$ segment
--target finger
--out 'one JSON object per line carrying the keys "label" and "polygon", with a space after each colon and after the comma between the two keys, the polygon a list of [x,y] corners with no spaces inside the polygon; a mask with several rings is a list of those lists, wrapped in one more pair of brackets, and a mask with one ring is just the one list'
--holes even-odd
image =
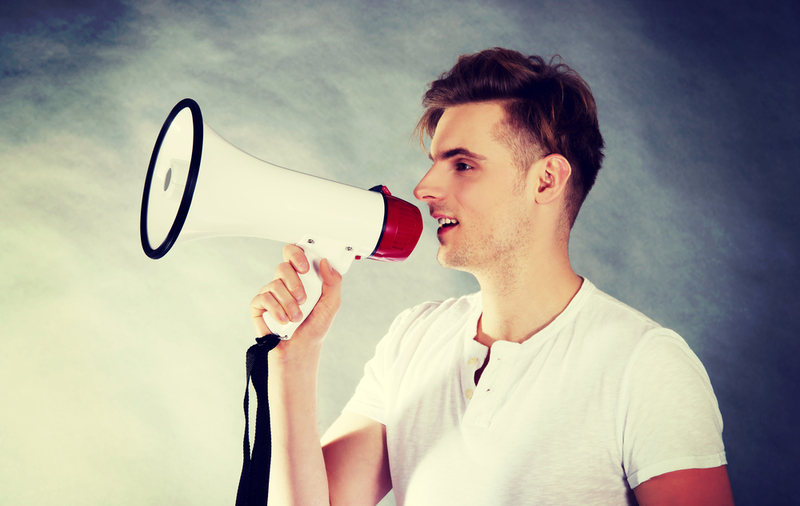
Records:
{"label": "finger", "polygon": [[[283,262],[277,267],[274,281],[281,281],[283,285],[288,291],[296,302],[299,304],[305,303],[307,296],[303,284],[294,265],[288,262]],[[269,290],[275,293],[274,290]]]}
{"label": "finger", "polygon": [[277,301],[284,313],[291,321],[298,322],[302,320],[303,315],[297,300],[280,280],[275,280],[273,287],[269,292]]}
{"label": "finger", "polygon": [[[268,284],[261,288],[257,297],[262,296],[262,299],[254,299],[254,303],[259,301],[275,320],[283,324],[293,321],[298,321],[302,319],[302,313],[299,306],[304,301],[305,297],[299,277],[295,282],[299,285],[300,289],[301,300],[298,304],[297,298],[290,292],[281,276],[287,276],[281,273],[280,267],[275,279]],[[298,277],[292,266],[286,263],[285,267],[294,277]]]}
{"label": "finger", "polygon": [[251,317],[256,332],[259,337],[273,333],[264,320],[263,315],[268,312],[275,320],[283,323],[287,323],[288,319],[285,313],[271,293],[261,293],[252,299],[250,307]]}
{"label": "finger", "polygon": [[267,292],[256,296],[251,303],[251,315],[254,319],[257,315],[263,317],[263,313],[267,313],[276,321],[280,323],[285,324],[290,321],[286,311],[272,292]]}
{"label": "finger", "polygon": [[304,251],[299,246],[292,244],[288,244],[283,247],[282,253],[285,261],[291,263],[299,273],[304,274],[309,270],[310,266]]}

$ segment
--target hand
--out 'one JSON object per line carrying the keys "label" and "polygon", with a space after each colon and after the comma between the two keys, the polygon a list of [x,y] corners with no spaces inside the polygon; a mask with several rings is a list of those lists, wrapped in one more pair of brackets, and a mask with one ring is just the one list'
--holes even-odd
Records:
{"label": "hand", "polygon": [[[263,313],[269,312],[272,318],[282,323],[302,321],[302,314],[299,307],[306,299],[306,294],[299,274],[308,273],[310,266],[305,254],[302,249],[294,245],[286,245],[283,250],[284,262],[277,267],[275,277],[272,282],[262,288],[259,293],[251,302],[251,315],[256,332],[260,336],[272,333],[263,319]],[[323,259],[320,265],[320,272],[322,279],[322,295],[311,313],[295,332],[292,341],[299,335],[303,339],[321,340],[327,332],[341,304],[341,275],[331,268],[327,260]]]}

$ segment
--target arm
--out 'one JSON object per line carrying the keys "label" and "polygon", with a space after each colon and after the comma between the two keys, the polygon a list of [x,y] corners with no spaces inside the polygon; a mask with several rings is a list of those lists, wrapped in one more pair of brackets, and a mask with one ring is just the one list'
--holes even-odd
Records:
{"label": "arm", "polygon": [[[317,429],[317,375],[323,340],[340,305],[341,276],[330,268],[324,259],[320,270],[323,278],[322,295],[307,319],[297,329],[290,340],[281,342],[269,355],[269,391],[272,449],[269,497],[269,505],[336,505],[341,497],[349,497],[356,488],[376,492],[385,488],[383,484],[369,482],[388,475],[388,463],[385,474],[380,470],[372,469],[370,465],[382,466],[385,459],[385,441],[382,425],[368,419],[359,419],[357,415],[344,415],[329,431],[331,441],[324,455]],[[306,298],[298,273],[306,273],[310,267],[301,248],[290,245],[284,248],[285,262],[278,267],[275,279],[263,288],[251,303],[251,315],[258,336],[271,333],[261,316],[267,311],[281,323],[300,320],[299,306]],[[357,497],[363,501],[369,495],[363,492]]]}
{"label": "arm", "polygon": [[670,472],[652,478],[642,483],[633,490],[640,506],[664,506],[668,505],[693,506],[734,506],[726,465],[713,468],[703,469],[689,469]]}
{"label": "arm", "polygon": [[323,437],[322,442],[332,505],[375,506],[392,488],[386,442],[386,434],[384,425],[365,416],[355,413],[346,411],[336,420]]}

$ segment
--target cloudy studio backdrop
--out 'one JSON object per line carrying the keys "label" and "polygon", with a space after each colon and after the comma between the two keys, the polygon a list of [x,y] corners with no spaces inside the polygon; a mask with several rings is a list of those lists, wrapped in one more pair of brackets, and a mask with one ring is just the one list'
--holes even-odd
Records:
{"label": "cloudy studio backdrop", "polygon": [[[235,146],[272,163],[364,188],[383,183],[405,200],[428,167],[427,157],[410,138],[425,85],[454,63],[456,55],[498,45],[548,57],[558,53],[588,81],[594,90],[607,147],[606,163],[574,229],[571,250],[575,269],[607,292],[681,333],[706,365],[720,403],[733,490],[738,504],[798,504],[798,399],[797,206],[799,22],[797,5],[779,1],[722,2],[593,0],[535,1],[281,1],[199,2],[194,1],[6,1],[0,13],[0,505],[52,505],[233,504],[240,469],[245,349],[254,341],[247,305],[281,259],[281,244],[256,239],[224,238],[179,244],[161,261],[148,260],[139,246],[138,214],[146,167],[157,133],[170,108],[185,96],[198,100],[207,123]],[[344,304],[326,343],[320,377],[320,430],[327,428],[347,401],[376,345],[397,313],[411,305],[477,290],[471,277],[438,267],[433,219],[428,218],[418,249],[402,264],[356,261],[344,281]],[[263,213],[278,212],[264,201]]]}

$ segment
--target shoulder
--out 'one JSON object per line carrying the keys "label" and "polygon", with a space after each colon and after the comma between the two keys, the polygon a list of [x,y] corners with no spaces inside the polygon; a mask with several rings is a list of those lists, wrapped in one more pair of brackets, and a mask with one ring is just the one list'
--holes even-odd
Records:
{"label": "shoulder", "polygon": [[696,356],[683,338],[671,329],[662,326],[639,311],[603,292],[595,287],[589,295],[583,317],[590,321],[596,332],[613,335],[616,339],[628,341],[631,347],[632,359],[641,361],[645,356],[656,360],[669,356],[678,357],[682,359],[699,365],[699,361]]}
{"label": "shoulder", "polygon": [[669,332],[660,325],[640,312],[597,288],[588,280],[584,280],[584,285],[559,319],[563,318],[563,328],[558,329],[599,359],[603,357],[618,363],[629,360],[638,346],[653,332]]}
{"label": "shoulder", "polygon": [[645,333],[663,327],[639,311],[602,291],[586,280],[588,284],[585,302],[580,313],[580,317],[590,321],[592,325],[601,330],[608,329],[617,329],[632,332]]}
{"label": "shoulder", "polygon": [[435,343],[449,341],[463,329],[469,330],[471,326],[474,332],[482,309],[480,292],[440,301],[429,301],[407,309],[397,316],[379,345],[390,355],[397,355],[402,349],[417,348],[422,345],[435,346]]}
{"label": "shoulder", "polygon": [[652,368],[651,372],[665,369],[670,364],[679,363],[703,376],[705,372],[699,360],[683,338],[672,330],[664,327],[639,311],[598,289],[586,280],[587,286],[580,304],[580,308],[570,322],[572,335],[582,337],[581,342],[599,362],[616,365],[619,372],[629,376],[634,372],[643,368]]}
{"label": "shoulder", "polygon": [[618,375],[616,411],[618,445],[629,484],[633,488],[654,476],[683,469],[709,468],[726,464],[721,436],[723,425],[717,402],[708,374],[697,356],[681,336],[657,323],[639,311],[595,288],[588,294],[575,323],[591,329],[586,341],[591,348],[590,356],[604,365],[605,372],[615,371]]}
{"label": "shoulder", "polygon": [[393,323],[391,329],[395,331],[404,328],[408,329],[413,328],[417,329],[429,327],[435,325],[449,325],[460,321],[481,310],[481,303],[480,292],[440,301],[429,301],[410,308],[400,313]]}

